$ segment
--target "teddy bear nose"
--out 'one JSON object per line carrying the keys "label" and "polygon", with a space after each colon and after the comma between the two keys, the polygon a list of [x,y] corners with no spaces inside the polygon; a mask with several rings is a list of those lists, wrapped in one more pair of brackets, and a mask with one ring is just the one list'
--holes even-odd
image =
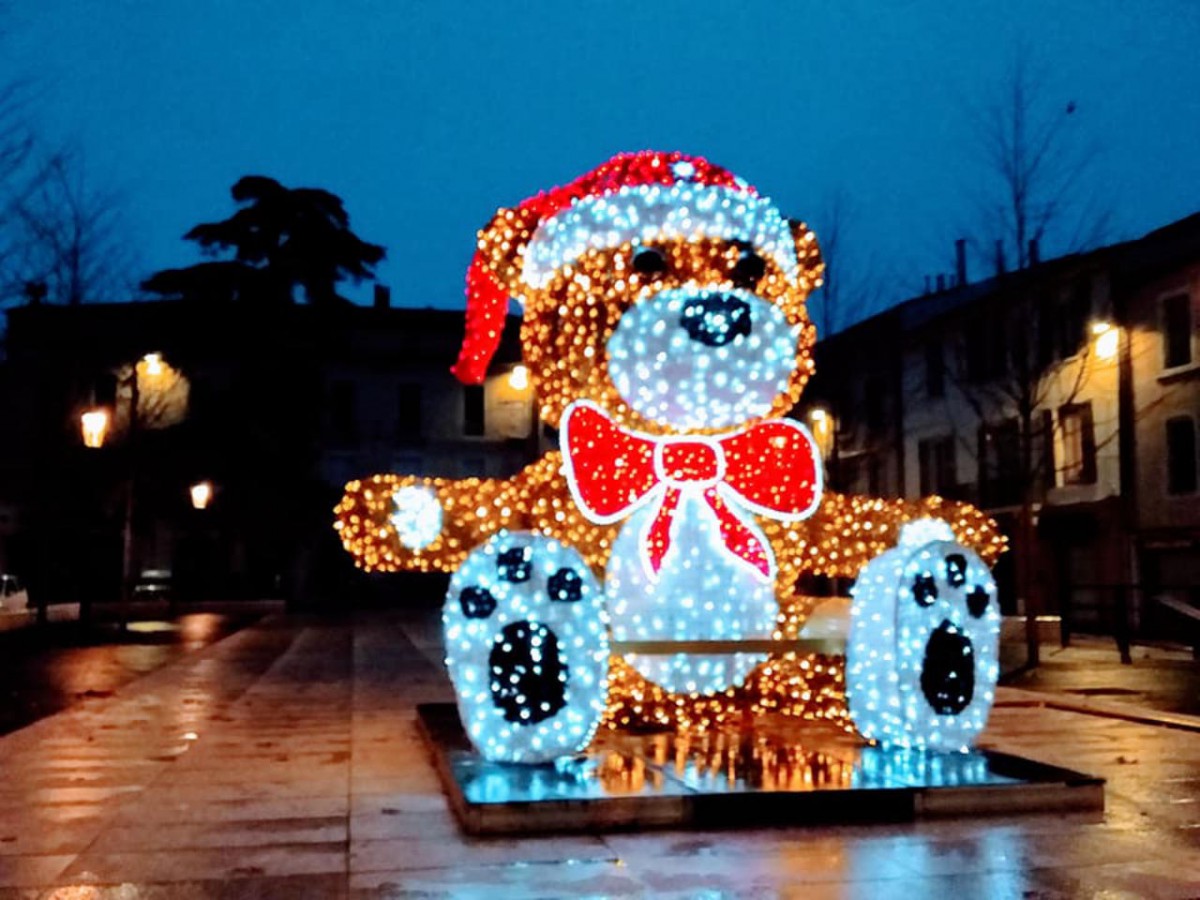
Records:
{"label": "teddy bear nose", "polygon": [[691,339],[712,347],[724,346],[739,336],[751,334],[751,315],[750,306],[737,296],[720,294],[709,294],[688,301],[682,311],[680,323]]}

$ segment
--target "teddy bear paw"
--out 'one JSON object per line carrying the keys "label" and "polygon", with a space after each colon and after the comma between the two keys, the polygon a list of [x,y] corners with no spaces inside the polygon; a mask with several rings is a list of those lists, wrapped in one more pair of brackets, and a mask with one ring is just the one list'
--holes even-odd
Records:
{"label": "teddy bear paw", "polygon": [[469,555],[452,577],[443,612],[448,667],[464,727],[477,750],[488,759],[510,762],[543,762],[581,751],[590,741],[607,704],[609,646],[603,596],[597,580],[577,551],[555,540],[529,532],[501,532]]}
{"label": "teddy bear paw", "polygon": [[401,544],[409,550],[421,550],[433,543],[441,532],[443,520],[443,510],[436,494],[431,488],[418,484],[410,484],[396,490],[392,498],[394,510],[389,519]]}
{"label": "teddy bear paw", "polygon": [[931,519],[909,522],[902,528],[899,545],[868,562],[854,585],[847,656],[847,698],[851,716],[863,737],[896,746],[946,750],[965,750],[986,723],[998,674],[999,615],[995,583],[986,564],[970,549],[957,542],[948,524]]}

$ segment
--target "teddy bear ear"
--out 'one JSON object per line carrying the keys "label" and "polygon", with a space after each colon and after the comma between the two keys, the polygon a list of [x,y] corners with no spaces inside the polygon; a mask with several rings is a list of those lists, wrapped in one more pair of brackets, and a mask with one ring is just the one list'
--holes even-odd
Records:
{"label": "teddy bear ear", "polygon": [[788,223],[794,240],[801,284],[808,292],[822,286],[825,267],[815,233],[802,221],[789,218]]}
{"label": "teddy bear ear", "polygon": [[523,254],[539,223],[539,216],[536,209],[518,207],[510,209],[501,208],[478,234],[477,251],[477,260],[484,265],[498,286],[507,291],[508,295],[524,302],[528,287],[522,280]]}

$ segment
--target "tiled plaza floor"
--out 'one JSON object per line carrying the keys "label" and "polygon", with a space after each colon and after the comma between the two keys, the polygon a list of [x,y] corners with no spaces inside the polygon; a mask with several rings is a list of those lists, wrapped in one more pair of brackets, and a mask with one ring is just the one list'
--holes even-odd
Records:
{"label": "tiled plaza floor", "polygon": [[414,723],[416,703],[449,699],[435,617],[373,614],[343,621],[273,617],[126,686],[111,697],[89,700],[0,740],[0,897],[74,900],[235,897],[273,898],[376,897],[779,897],[1200,897],[1200,733],[1026,705],[1018,692],[1002,692],[985,744],[1108,778],[1108,813],[1094,821],[1051,815],[1020,819],[958,820],[904,825],[724,832],[674,832],[476,841],[459,836]]}

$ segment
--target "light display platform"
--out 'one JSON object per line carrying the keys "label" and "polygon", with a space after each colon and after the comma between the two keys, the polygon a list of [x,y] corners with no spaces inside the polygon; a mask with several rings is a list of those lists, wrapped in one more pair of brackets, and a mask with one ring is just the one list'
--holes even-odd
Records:
{"label": "light display platform", "polygon": [[890,822],[941,816],[1051,812],[1101,812],[1104,806],[1103,779],[983,749],[948,753],[867,745],[844,731],[784,717],[762,716],[738,729],[716,730],[695,734],[602,731],[583,755],[542,765],[514,765],[486,760],[471,748],[453,704],[420,705],[419,718],[455,815],[465,833],[480,835],[671,828],[759,827],[816,824]]}

